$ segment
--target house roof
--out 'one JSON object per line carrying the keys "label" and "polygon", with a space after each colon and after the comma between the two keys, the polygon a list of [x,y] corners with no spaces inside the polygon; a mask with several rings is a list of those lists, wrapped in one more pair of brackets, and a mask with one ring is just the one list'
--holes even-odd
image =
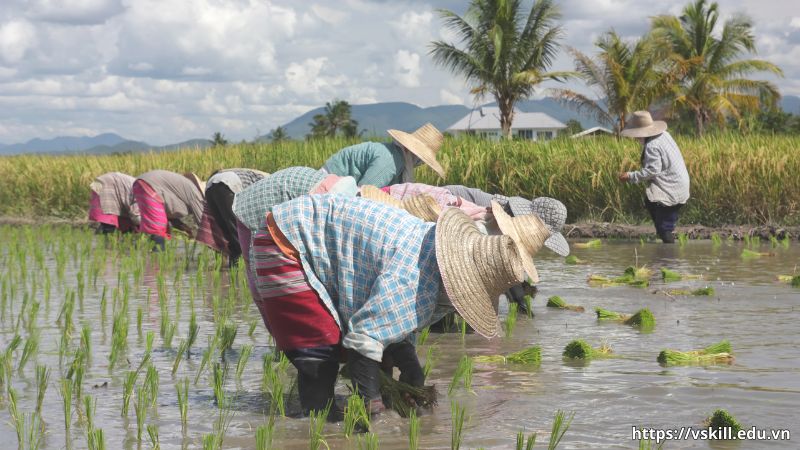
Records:
{"label": "house roof", "polygon": [[[496,130],[500,129],[500,112],[499,107],[481,107],[473,111],[446,129],[452,131],[477,130]],[[565,124],[547,114],[538,112],[522,112],[515,109],[514,117],[512,125],[512,130],[521,129],[560,129],[567,128]]]}
{"label": "house roof", "polygon": [[570,137],[576,138],[589,135],[600,134],[600,133],[613,134],[613,131],[603,127],[598,126],[591,128],[575,134]]}

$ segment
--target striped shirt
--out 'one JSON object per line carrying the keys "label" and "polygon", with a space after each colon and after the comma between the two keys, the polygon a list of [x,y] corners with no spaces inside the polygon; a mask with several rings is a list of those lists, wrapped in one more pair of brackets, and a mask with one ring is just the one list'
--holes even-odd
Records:
{"label": "striped shirt", "polygon": [[350,176],[354,177],[358,186],[367,185],[372,185],[380,188],[401,182],[405,164],[403,153],[401,149],[393,143],[366,142],[343,148],[328,159],[322,168],[329,173],[341,176]]}
{"label": "striped shirt", "polygon": [[641,159],[642,167],[639,171],[628,172],[629,182],[634,183],[649,182],[645,192],[649,201],[669,206],[686,203],[690,196],[690,182],[689,175],[679,148],[669,133],[665,131],[656,137],[650,140],[643,146]]}
{"label": "striped shirt", "polygon": [[206,186],[206,190],[216,183],[222,183],[228,186],[234,194],[240,192],[269,174],[257,170],[251,169],[233,168],[235,169],[224,169],[217,172],[208,179]]}
{"label": "striped shirt", "polygon": [[97,177],[95,183],[92,183],[92,188],[98,195],[100,202],[100,208],[104,214],[127,217],[135,223],[139,223],[139,214],[138,207],[132,197],[132,188],[135,178],[129,175],[118,172],[110,172]]}
{"label": "striped shirt", "polygon": [[441,281],[434,246],[435,224],[425,222],[391,206],[361,198],[333,195],[309,195],[275,206],[272,211],[276,224],[298,252],[307,279],[341,327],[344,347],[353,349],[376,361],[381,360],[384,347],[407,338],[416,330],[427,326],[435,316]]}
{"label": "striped shirt", "polygon": [[[145,182],[162,198],[167,217],[171,220],[179,220],[191,228],[196,228],[201,222],[204,206],[203,192],[188,178],[180,174],[164,170],[154,170],[143,174],[137,177]],[[185,221],[189,218],[194,219],[194,225]]]}

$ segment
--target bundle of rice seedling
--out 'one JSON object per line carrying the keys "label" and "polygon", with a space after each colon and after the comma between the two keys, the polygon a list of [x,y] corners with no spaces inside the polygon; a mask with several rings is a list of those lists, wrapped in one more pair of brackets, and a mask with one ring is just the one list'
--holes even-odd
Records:
{"label": "bundle of rice seedling", "polygon": [[691,291],[691,294],[695,296],[712,296],[716,293],[713,287],[707,286],[707,287],[695,289],[696,290]]}
{"label": "bundle of rice seedling", "polygon": [[608,345],[604,344],[599,348],[595,349],[583,340],[572,340],[565,348],[563,352],[563,357],[567,359],[589,359],[608,356],[613,352]]}
{"label": "bundle of rice seedling", "polygon": [[680,274],[669,269],[661,267],[663,268],[659,269],[661,270],[662,278],[664,282],[680,281],[682,278],[681,274]]}
{"label": "bundle of rice seedling", "polygon": [[561,297],[557,296],[551,296],[548,300],[546,306],[554,308],[567,309],[573,311],[579,312],[583,312],[586,310],[582,306],[572,305],[567,304]]}
{"label": "bundle of rice seedling", "polygon": [[635,313],[635,314],[624,320],[625,324],[633,326],[638,326],[642,328],[653,328],[655,325],[655,318],[651,311],[647,308],[643,308]]}
{"label": "bundle of rice seedling", "polygon": [[473,361],[483,363],[496,363],[503,364],[507,363],[516,364],[525,364],[527,365],[540,364],[541,360],[541,346],[532,346],[505,356],[501,355],[482,355],[473,357]]}
{"label": "bundle of rice seedling", "polygon": [[572,265],[584,264],[587,262],[586,261],[579,259],[577,256],[573,255],[569,255],[565,257],[565,264]]}
{"label": "bundle of rice seedling", "polygon": [[633,277],[634,280],[645,280],[649,279],[652,275],[652,270],[645,266],[639,267],[630,266],[625,269],[623,277]]}
{"label": "bundle of rice seedling", "polygon": [[381,371],[381,383],[380,390],[383,397],[389,399],[389,406],[394,409],[403,417],[408,417],[411,411],[417,407],[430,408],[437,404],[437,393],[434,385],[418,387],[399,381]]}
{"label": "bundle of rice seedling", "polygon": [[711,416],[706,419],[704,425],[709,428],[716,429],[731,430],[728,432],[724,432],[723,437],[726,433],[728,437],[733,439],[742,428],[741,424],[729,413],[723,409],[718,409],[713,412]]}
{"label": "bundle of rice seedling", "polygon": [[597,316],[598,320],[614,320],[621,321],[626,319],[629,317],[628,315],[612,311],[597,307],[595,309]]}
{"label": "bundle of rice seedling", "polygon": [[774,256],[774,253],[764,252],[757,252],[746,248],[742,250],[741,258],[745,259],[758,258],[759,258],[763,256]]}
{"label": "bundle of rice seedling", "polygon": [[777,277],[778,281],[789,284],[793,287],[800,287],[800,275],[794,275],[796,276],[788,275],[778,275]]}
{"label": "bundle of rice seedling", "polygon": [[636,267],[630,266],[625,269],[624,273],[622,276],[611,278],[595,275],[590,275],[588,281],[591,284],[599,284],[604,287],[613,286],[620,286],[624,285],[643,288],[649,286],[649,279],[652,274],[652,270],[644,266],[642,267]]}
{"label": "bundle of rice seedling", "polygon": [[594,239],[589,241],[581,243],[575,243],[571,245],[576,248],[583,248],[581,249],[590,248],[597,248],[601,246],[603,242],[599,239]]}
{"label": "bundle of rice seedling", "polygon": [[692,364],[706,364],[731,363],[734,359],[729,341],[724,340],[700,350],[684,352],[673,350],[664,350],[658,355],[657,360],[660,364],[667,366],[673,365]]}

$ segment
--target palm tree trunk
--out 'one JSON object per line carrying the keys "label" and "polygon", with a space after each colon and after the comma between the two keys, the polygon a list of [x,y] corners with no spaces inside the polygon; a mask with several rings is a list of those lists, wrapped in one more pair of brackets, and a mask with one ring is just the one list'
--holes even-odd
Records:
{"label": "palm tree trunk", "polygon": [[697,131],[698,136],[702,137],[704,132],[704,126],[703,113],[701,109],[697,108],[696,110],[695,108],[695,115]]}
{"label": "palm tree trunk", "polygon": [[506,139],[512,139],[511,130],[514,114],[513,107],[514,101],[510,98],[496,98],[500,111],[500,123],[502,136]]}

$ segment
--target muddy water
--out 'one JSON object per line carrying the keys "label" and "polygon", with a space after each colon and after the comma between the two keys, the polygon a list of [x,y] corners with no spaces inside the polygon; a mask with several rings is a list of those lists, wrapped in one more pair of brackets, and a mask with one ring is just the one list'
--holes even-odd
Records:
{"label": "muddy water", "polygon": [[[632,426],[661,428],[698,427],[715,408],[727,408],[744,426],[790,430],[793,441],[800,439],[797,410],[800,405],[800,290],[775,281],[776,274],[790,274],[800,262],[800,245],[775,249],[760,247],[776,255],[752,260],[741,259],[742,244],[724,244],[717,248],[707,241],[670,246],[609,241],[600,249],[575,249],[574,253],[589,264],[565,266],[561,259],[543,250],[537,262],[542,281],[533,309],[534,319],[520,317],[512,336],[489,341],[475,335],[435,335],[417,350],[423,360],[430,345],[436,358],[429,381],[439,386],[440,404],[432,415],[421,418],[421,448],[450,448],[450,400],[455,400],[467,408],[462,448],[512,448],[517,431],[539,432],[539,443],[546,442],[555,410],[574,411],[575,417],[559,448],[638,448],[638,441],[631,440]],[[131,298],[128,360],[109,373],[107,358],[111,341],[111,302],[104,322],[99,313],[101,284],[116,285],[116,267],[111,261],[96,288],[87,286],[83,310],[76,308],[76,325],[88,320],[93,326],[91,365],[83,389],[97,400],[95,426],[104,429],[107,449],[137,448],[136,419],[132,401],[128,419],[121,417],[122,375],[141,360],[145,344],[136,331],[135,311],[142,306],[144,313],[143,331],[155,330],[156,342],[153,359],[161,377],[157,406],[149,410],[146,423],[158,425],[161,448],[199,448],[218,416],[207,372],[189,390],[189,427],[182,433],[174,382],[188,376],[193,382],[208,335],[214,332],[211,292],[195,302],[201,329],[192,360],[183,362],[175,378],[171,373],[174,350],[163,349],[159,335],[159,309],[157,301],[146,296],[147,289],[155,290],[155,271],[149,270]],[[48,429],[40,448],[65,448],[62,404],[56,386],[67,366],[58,367],[58,342],[62,336],[56,324],[64,289],[74,282],[77,269],[69,265],[62,286],[53,275],[53,292],[49,309],[43,302],[38,320],[41,337],[40,351],[21,373],[13,372],[12,386],[18,391],[21,412],[33,411],[36,394],[34,365],[48,365],[52,371],[43,414]],[[240,319],[237,340],[227,359],[236,365],[236,349],[247,343],[255,346],[241,382],[236,382],[233,368],[226,384],[226,394],[234,399],[234,414],[225,435],[224,448],[254,448],[254,428],[266,422],[268,402],[261,392],[262,356],[272,351],[262,323],[251,338],[247,335],[248,323],[257,316],[253,308],[244,301],[235,316]],[[702,275],[705,279],[670,283],[669,289],[715,287],[714,297],[671,297],[657,291],[668,288],[655,277],[649,289],[591,287],[585,282],[588,274],[617,275],[636,262],[640,265]],[[505,354],[532,345],[542,345],[543,362],[538,368],[475,364],[472,393],[458,387],[448,399],[447,387],[461,355]],[[661,348],[697,349],[725,338],[731,341],[737,359],[733,365],[665,368],[655,362]],[[658,325],[650,334],[616,323],[598,323],[592,311],[596,306],[629,313],[646,306],[654,312]],[[620,357],[581,364],[565,363],[560,356],[565,344],[578,337],[596,346],[607,342]],[[372,425],[382,448],[407,448],[407,420],[388,413]],[[274,448],[308,448],[308,419],[277,419]],[[797,448],[792,442],[709,443],[685,440],[667,443],[665,448]],[[14,448],[17,440],[4,399],[0,417],[0,448]],[[341,424],[328,424],[325,431],[330,448],[358,448],[357,441],[343,438]],[[586,308],[585,314],[545,308],[546,298],[554,294]],[[188,327],[187,280],[177,280],[183,294],[181,317],[172,347],[185,335]],[[74,448],[86,448],[85,432],[75,414],[70,438]],[[0,325],[0,350],[12,339],[14,323],[8,316]],[[145,432],[142,448],[151,447]],[[178,291],[171,285],[170,296]]]}

